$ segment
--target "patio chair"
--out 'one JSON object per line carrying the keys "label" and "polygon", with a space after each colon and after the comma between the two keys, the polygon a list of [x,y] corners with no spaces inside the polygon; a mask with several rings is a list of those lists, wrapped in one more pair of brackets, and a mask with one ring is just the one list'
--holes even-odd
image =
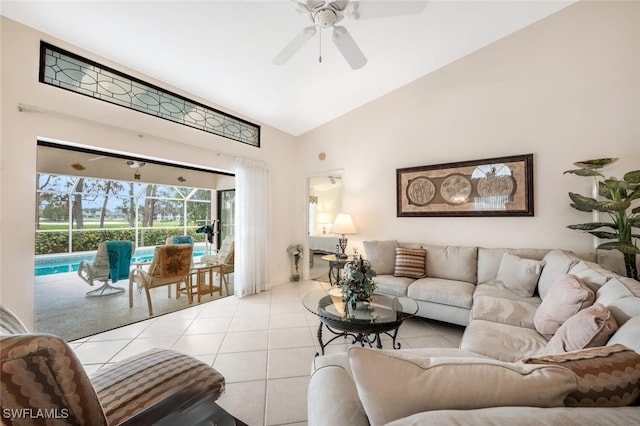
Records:
{"label": "patio chair", "polygon": [[166,238],[165,244],[169,245],[172,244],[189,244],[193,245],[194,243],[193,239],[191,236],[185,235],[174,235],[176,236],[171,236]]}
{"label": "patio chair", "polygon": [[222,295],[222,284],[224,282],[227,293],[229,296],[228,279],[228,275],[234,272],[234,254],[235,248],[233,235],[228,235],[224,240],[218,252],[214,255],[208,255],[202,256],[201,261],[204,263],[214,266],[213,270],[219,275],[219,287],[220,295]]}
{"label": "patio chair", "polygon": [[86,293],[87,296],[101,296],[118,294],[124,292],[124,288],[111,285],[109,281],[114,283],[120,280],[128,278],[132,255],[135,249],[133,241],[109,241],[100,243],[93,262],[81,261],[77,272],[79,277],[93,287],[96,280],[103,283],[101,287]]}
{"label": "patio chair", "polygon": [[[147,271],[140,269],[132,269],[129,275],[129,306],[133,308],[133,286],[135,282],[140,290],[144,288],[146,295],[148,305],[149,315],[153,316],[153,311],[151,298],[149,290],[153,288],[175,284],[179,285],[181,282],[188,283],[192,258],[193,246],[189,244],[156,245],[153,258]],[[189,302],[192,301],[191,295],[189,295]],[[170,298],[170,289],[168,294]]]}

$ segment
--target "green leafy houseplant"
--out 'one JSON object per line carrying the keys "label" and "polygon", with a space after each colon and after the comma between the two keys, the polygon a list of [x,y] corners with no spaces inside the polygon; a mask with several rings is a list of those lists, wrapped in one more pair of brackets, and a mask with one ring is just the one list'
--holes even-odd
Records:
{"label": "green leafy houseplant", "polygon": [[622,179],[611,177],[607,178],[598,170],[609,164],[613,163],[618,158],[604,158],[574,163],[579,169],[570,170],[563,172],[583,176],[596,177],[598,184],[598,195],[604,199],[602,201],[575,193],[569,191],[569,196],[573,202],[571,206],[579,211],[590,212],[595,211],[607,213],[613,222],[597,222],[569,225],[568,228],[587,232],[600,239],[617,240],[601,243],[597,249],[618,250],[623,254],[627,276],[638,280],[638,266],[636,262],[636,256],[640,253],[640,249],[635,243],[640,238],[640,234],[633,232],[633,228],[640,228],[640,207],[633,207],[632,202],[640,198],[640,170],[631,171],[625,174]]}
{"label": "green leafy houseplant", "polygon": [[356,301],[366,301],[370,299],[376,289],[376,285],[373,279],[376,275],[369,262],[361,257],[347,262],[344,266],[344,270],[339,282],[345,302],[355,308]]}

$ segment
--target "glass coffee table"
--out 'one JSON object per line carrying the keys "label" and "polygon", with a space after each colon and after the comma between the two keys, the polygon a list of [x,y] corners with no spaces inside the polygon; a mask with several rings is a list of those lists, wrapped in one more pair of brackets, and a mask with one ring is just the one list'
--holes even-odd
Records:
{"label": "glass coffee table", "polygon": [[[305,308],[319,317],[320,321],[317,334],[322,356],[328,344],[340,337],[346,338],[351,336],[353,345],[358,342],[364,347],[366,343],[372,348],[374,344],[378,349],[382,349],[381,334],[384,334],[392,338],[392,345],[394,349],[400,349],[401,345],[396,341],[398,330],[405,319],[415,316],[418,310],[417,303],[412,299],[405,297],[396,297],[378,294],[374,295],[369,302],[358,302],[355,309],[343,303],[340,288],[334,288],[328,291],[324,290],[313,291],[306,294],[303,299],[303,304]],[[323,343],[323,326],[334,335],[327,341]]]}

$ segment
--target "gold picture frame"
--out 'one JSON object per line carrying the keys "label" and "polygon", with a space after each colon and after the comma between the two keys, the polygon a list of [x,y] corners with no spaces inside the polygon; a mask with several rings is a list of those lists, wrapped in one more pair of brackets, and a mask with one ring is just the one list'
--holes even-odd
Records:
{"label": "gold picture frame", "polygon": [[397,187],[397,217],[446,216],[450,217],[469,216],[534,216],[533,177],[533,154],[520,155],[397,169],[396,173]]}

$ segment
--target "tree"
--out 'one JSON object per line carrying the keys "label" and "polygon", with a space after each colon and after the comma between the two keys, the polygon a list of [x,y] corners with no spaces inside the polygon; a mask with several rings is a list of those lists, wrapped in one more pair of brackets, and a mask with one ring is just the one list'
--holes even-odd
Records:
{"label": "tree", "polygon": [[145,201],[143,211],[143,217],[142,226],[147,227],[152,227],[154,218],[156,199],[157,185],[147,185],[145,196]]}
{"label": "tree", "polygon": [[73,221],[75,221],[77,229],[84,229],[84,217],[82,211],[82,192],[84,189],[84,178],[80,178],[77,183],[73,192],[73,203],[71,206],[71,210]]}

